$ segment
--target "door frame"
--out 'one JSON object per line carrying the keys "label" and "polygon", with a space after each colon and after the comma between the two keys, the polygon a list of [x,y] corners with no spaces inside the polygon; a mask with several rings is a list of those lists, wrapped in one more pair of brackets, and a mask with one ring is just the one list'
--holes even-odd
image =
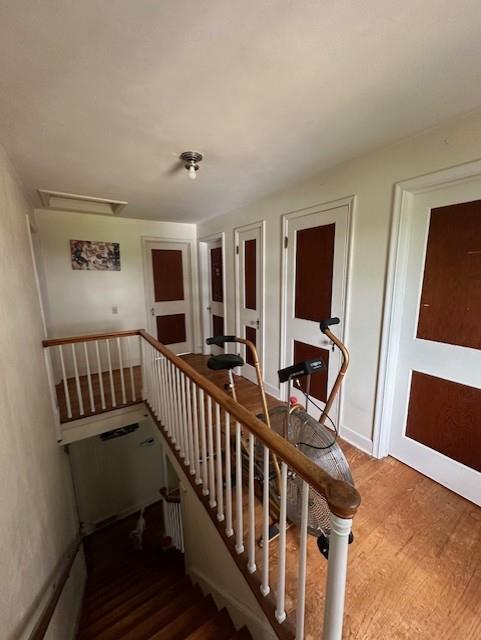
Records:
{"label": "door frame", "polygon": [[240,255],[237,249],[239,246],[239,233],[256,229],[260,229],[260,245],[261,249],[260,272],[260,284],[261,288],[260,295],[260,308],[259,312],[260,318],[260,327],[261,349],[258,353],[263,375],[265,377],[265,277],[265,254],[266,248],[265,243],[266,231],[266,221],[263,220],[234,228],[235,275],[235,324],[237,337],[241,335],[240,316],[240,285],[241,281],[240,274]]}
{"label": "door frame", "polygon": [[[280,356],[279,360],[280,368],[287,366],[286,358],[287,304],[287,285],[288,247],[285,240],[288,236],[288,229],[289,221],[304,216],[347,206],[348,208],[345,244],[345,259],[343,267],[343,285],[341,294],[343,311],[341,322],[342,331],[339,337],[345,344],[348,340],[348,321],[350,306],[350,277],[352,266],[353,219],[356,203],[356,195],[349,196],[287,213],[282,215],[281,232],[281,319],[280,342]],[[341,386],[338,398],[338,417],[337,421],[339,433],[342,433],[342,422],[344,399],[344,391]],[[281,400],[287,401],[287,389],[282,387],[277,383]]]}
{"label": "door frame", "polygon": [[[221,240],[223,279],[222,277],[223,293],[224,331],[226,334],[228,325],[227,316],[226,291],[226,247],[225,232],[222,231],[198,238],[198,254],[199,266],[198,270],[199,282],[200,316],[200,323],[201,339],[200,352],[206,355],[210,355],[210,349],[206,344],[206,340],[210,335],[209,312],[206,310],[209,303],[210,284],[209,279],[209,257],[207,249],[208,243],[218,240]],[[226,345],[226,353],[228,350],[228,345]]]}
{"label": "door frame", "polygon": [[396,183],[394,187],[394,198],[390,236],[381,338],[381,344],[377,382],[373,438],[373,456],[380,458],[389,455],[394,395],[394,383],[398,364],[401,321],[401,305],[406,283],[407,256],[409,251],[408,228],[409,215],[414,195],[453,185],[454,186],[481,176],[481,160],[474,161]]}
{"label": "door frame", "polygon": [[195,253],[195,240],[190,238],[154,237],[156,236],[141,236],[141,242],[144,288],[144,305],[147,331],[151,331],[150,325],[151,307],[149,301],[150,296],[149,283],[151,264],[149,258],[148,243],[181,244],[188,245],[189,270],[187,275],[190,279],[191,284],[190,289],[190,300],[192,316],[191,326],[192,336],[192,344],[193,352],[196,352],[198,331],[197,326],[198,308],[197,299],[194,290],[194,284],[197,280]]}

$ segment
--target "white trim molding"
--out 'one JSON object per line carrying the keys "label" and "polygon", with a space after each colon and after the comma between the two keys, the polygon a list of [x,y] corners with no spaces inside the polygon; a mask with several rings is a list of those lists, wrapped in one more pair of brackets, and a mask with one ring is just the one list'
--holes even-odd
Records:
{"label": "white trim molding", "polygon": [[379,365],[376,398],[373,440],[373,455],[378,458],[387,456],[389,452],[394,394],[394,381],[397,369],[401,315],[398,311],[402,302],[399,298],[403,290],[406,276],[406,262],[405,258],[407,249],[406,222],[413,195],[466,182],[481,175],[481,159],[453,167],[397,183],[394,188],[394,198],[389,248]]}

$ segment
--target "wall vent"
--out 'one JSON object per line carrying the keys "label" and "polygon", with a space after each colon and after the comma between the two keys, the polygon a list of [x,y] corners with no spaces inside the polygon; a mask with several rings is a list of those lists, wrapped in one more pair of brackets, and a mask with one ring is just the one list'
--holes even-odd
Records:
{"label": "wall vent", "polygon": [[45,209],[87,213],[103,215],[118,215],[128,203],[124,201],[120,201],[55,191],[38,189],[38,192],[42,205]]}

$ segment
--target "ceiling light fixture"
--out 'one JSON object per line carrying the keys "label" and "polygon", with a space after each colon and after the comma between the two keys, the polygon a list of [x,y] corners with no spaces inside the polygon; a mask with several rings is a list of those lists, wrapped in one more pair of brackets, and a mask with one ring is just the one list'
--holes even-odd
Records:
{"label": "ceiling light fixture", "polygon": [[203,156],[201,153],[193,151],[185,151],[180,155],[180,159],[185,163],[185,168],[188,172],[189,178],[194,179],[196,178],[196,172],[198,171],[199,167],[198,163],[203,160]]}

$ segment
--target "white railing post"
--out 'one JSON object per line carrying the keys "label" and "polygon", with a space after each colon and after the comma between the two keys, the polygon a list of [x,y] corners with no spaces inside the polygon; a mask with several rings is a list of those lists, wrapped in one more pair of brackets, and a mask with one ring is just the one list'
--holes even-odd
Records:
{"label": "white railing post", "polygon": [[242,554],[244,550],[243,537],[243,515],[242,492],[242,460],[241,437],[241,426],[239,422],[236,422],[236,445],[235,450],[236,472],[236,490],[235,494],[236,506],[236,517],[235,522],[236,542],[235,549],[238,554]]}
{"label": "white railing post", "polygon": [[220,405],[216,402],[215,409],[215,428],[216,450],[216,474],[217,486],[216,490],[217,502],[217,518],[220,523],[224,520],[223,489],[223,474],[222,457],[221,434]]}
{"label": "white railing post", "polygon": [[102,411],[106,409],[105,395],[104,391],[103,376],[103,371],[101,363],[99,346],[99,342],[97,339],[95,342],[95,349],[97,365],[97,369],[99,380],[99,384],[101,400],[101,405]]}
{"label": "white railing post", "polygon": [[297,598],[296,617],[296,640],[304,640],[305,606],[306,579],[307,559],[307,535],[308,513],[309,485],[304,481],[302,482],[301,503],[301,521],[298,528],[299,540],[297,590],[298,594]]}
{"label": "white railing post", "polygon": [[90,365],[87,342],[83,343],[84,348],[84,352],[86,369],[89,397],[90,401],[91,411],[93,414],[95,411],[95,405],[94,401],[93,390]]}
{"label": "white railing post", "polygon": [[192,396],[193,408],[192,406],[193,416],[194,442],[193,444],[194,448],[194,457],[195,479],[195,484],[201,484],[202,482],[200,472],[200,459],[199,440],[199,436],[198,393],[197,385],[192,381]]}
{"label": "white railing post", "polygon": [[341,518],[331,513],[331,530],[329,542],[329,553],[326,588],[326,594],[324,610],[324,617],[323,640],[342,640],[342,633],[346,582],[349,536],[352,526],[352,520]]}
{"label": "white railing post", "polygon": [[270,593],[269,578],[269,533],[270,505],[269,501],[270,497],[269,492],[269,479],[270,471],[269,469],[270,455],[268,447],[264,446],[263,482],[263,507],[262,558],[262,575],[261,592],[265,597]]}
{"label": "white railing post", "polygon": [[205,407],[205,392],[201,387],[199,390],[199,400],[200,422],[201,450],[201,456],[202,464],[201,468],[202,482],[203,487],[202,490],[203,495],[208,495],[209,491],[208,486],[208,472],[207,455],[206,432]]}
{"label": "white railing post", "polygon": [[247,567],[249,572],[253,574],[256,570],[255,553],[255,508],[254,475],[254,454],[255,440],[253,434],[249,432],[248,441],[249,460],[248,473],[248,562]]}
{"label": "white railing post", "polygon": [[277,593],[277,605],[275,615],[278,622],[281,623],[286,619],[285,604],[285,581],[286,559],[286,509],[287,487],[287,465],[282,461],[281,466],[280,508],[280,512],[278,525],[279,529],[278,548],[278,570]]}
{"label": "white railing post", "polygon": [[212,408],[212,399],[208,394],[207,401],[207,430],[208,428],[207,436],[208,458],[208,474],[209,496],[209,504],[211,508],[216,507],[215,482],[214,457],[213,431]]}
{"label": "white railing post", "polygon": [[226,505],[226,527],[225,531],[227,536],[229,537],[233,536],[232,516],[232,498],[231,465],[230,420],[230,414],[225,411],[225,493],[226,497],[225,501]]}
{"label": "white railing post", "polygon": [[74,374],[75,380],[78,399],[79,409],[80,416],[84,415],[84,408],[79,374],[76,353],[75,345],[73,342],[71,345]]}

